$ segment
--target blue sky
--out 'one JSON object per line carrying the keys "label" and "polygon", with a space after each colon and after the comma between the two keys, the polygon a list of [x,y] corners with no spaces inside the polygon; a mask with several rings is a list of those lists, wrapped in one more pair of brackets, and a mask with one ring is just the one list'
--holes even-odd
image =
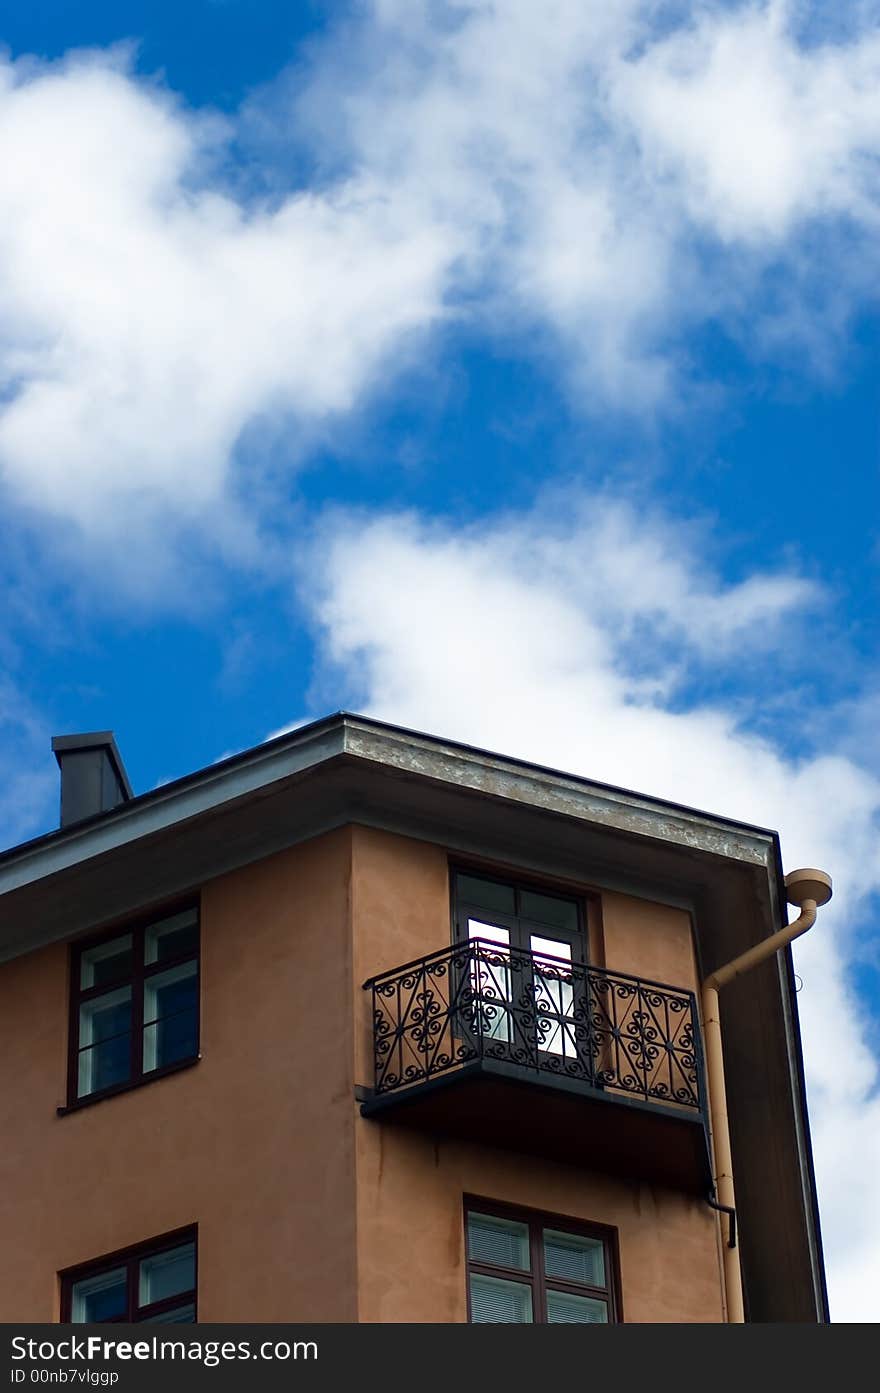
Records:
{"label": "blue sky", "polygon": [[861,0],[839,16],[811,0],[592,4],[579,0],[370,0],[292,5],[224,0],[111,4],[35,0],[0,17],[0,407],[0,842],[9,845],[53,826],[58,813],[50,734],[113,727],[137,791],[254,744],[287,724],[345,706],[779,828],[787,866],[821,864],[835,876],[836,899],[798,952],[806,1056],[834,1307],[839,1318],[877,1319],[880,1237],[875,1177],[880,1167],[880,1040],[878,638],[878,287],[880,6]]}

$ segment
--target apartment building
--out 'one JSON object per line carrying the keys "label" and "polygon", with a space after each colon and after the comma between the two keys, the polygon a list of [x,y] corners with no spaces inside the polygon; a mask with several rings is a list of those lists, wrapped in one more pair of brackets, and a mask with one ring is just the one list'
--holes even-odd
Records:
{"label": "apartment building", "polygon": [[[7,1321],[608,1323],[615,1322],[825,1321],[827,1310],[790,950],[761,949],[788,919],[776,833],[343,712],[135,798],[109,732],[54,740],[61,776],[61,828],[0,855],[0,1318]],[[720,1022],[705,1019],[714,973],[753,955],[722,984]],[[816,873],[799,898],[827,899]]]}

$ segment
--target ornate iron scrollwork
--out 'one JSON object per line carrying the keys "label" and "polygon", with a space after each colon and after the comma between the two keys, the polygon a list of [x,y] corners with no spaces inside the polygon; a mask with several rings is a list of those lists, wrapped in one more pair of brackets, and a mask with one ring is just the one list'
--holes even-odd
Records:
{"label": "ornate iron scrollwork", "polygon": [[694,993],[623,974],[475,939],[450,947],[371,980],[376,1095],[420,1084],[481,1059],[499,1061],[545,1075],[574,1079],[605,1092],[694,1109],[702,1109],[702,1068]]}

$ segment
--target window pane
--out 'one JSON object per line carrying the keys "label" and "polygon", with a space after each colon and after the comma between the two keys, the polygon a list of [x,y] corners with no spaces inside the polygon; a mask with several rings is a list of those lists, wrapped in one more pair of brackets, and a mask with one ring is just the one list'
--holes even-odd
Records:
{"label": "window pane", "polygon": [[126,1081],[130,1077],[131,1057],[131,987],[127,986],[82,1003],[80,1007],[79,1033],[78,1096],[83,1096]]}
{"label": "window pane", "polygon": [[509,946],[510,938],[510,933],[508,929],[483,922],[469,917],[468,922],[468,933],[469,939],[479,938],[500,945]]}
{"label": "window pane", "polygon": [[[535,998],[538,1011],[538,1045],[541,1050],[575,1058],[578,1054],[574,1018],[574,998],[571,974],[566,969],[564,963],[554,961],[559,958],[571,963],[572,953],[571,944],[531,934],[530,946],[536,957],[536,969],[534,975]],[[546,971],[539,971],[542,956],[546,962]]]}
{"label": "window pane", "polygon": [[197,952],[198,947],[198,918],[196,910],[187,910],[148,927],[145,933],[145,963],[149,965]]}
{"label": "window pane", "polygon": [[192,961],[146,978],[144,984],[144,1045],[143,1068],[145,1072],[194,1056],[197,1052],[197,963]]}
{"label": "window pane", "polygon": [[472,1261],[491,1264],[528,1271],[530,1267],[529,1234],[527,1225],[521,1222],[512,1221],[492,1216],[470,1213],[468,1217],[468,1254]]}
{"label": "window pane", "polygon": [[194,1304],[189,1304],[164,1313],[143,1318],[139,1323],[194,1323],[196,1319]]}
{"label": "window pane", "polygon": [[120,980],[132,974],[132,934],[127,934],[83,952],[80,961],[80,988],[85,989]]}
{"label": "window pane", "polygon": [[[484,1039],[510,1042],[511,1026],[509,1007],[511,996],[511,976],[508,954],[495,952],[489,945],[485,950],[475,951],[471,965],[471,985],[475,1000],[479,1030]],[[479,938],[504,948],[509,946],[510,930],[473,919],[468,919],[469,940]]]}
{"label": "window pane", "polygon": [[80,1046],[86,1046],[108,1040],[130,1030],[131,1016],[131,986],[125,986],[83,1002],[80,1007]]}
{"label": "window pane", "polygon": [[195,1288],[195,1245],[191,1242],[142,1259],[140,1264],[138,1305],[143,1306]]}
{"label": "window pane", "polygon": [[506,1281],[478,1274],[471,1274],[470,1281],[471,1313],[471,1323],[533,1323],[531,1287],[521,1282]]}
{"label": "window pane", "polygon": [[548,1289],[547,1294],[547,1323],[608,1323],[607,1304],[603,1301]]}
{"label": "window pane", "polygon": [[577,902],[529,891],[523,890],[520,895],[520,912],[523,917],[544,924],[577,932],[579,927]]}
{"label": "window pane", "polygon": [[554,960],[561,959],[568,963],[572,962],[572,947],[570,943],[533,934],[530,937],[530,947],[532,952],[540,957],[550,957],[552,966]]}
{"label": "window pane", "polygon": [[566,1280],[596,1287],[606,1286],[604,1251],[604,1245],[601,1240],[550,1230],[544,1230],[544,1257],[546,1274],[550,1277],[558,1277]]}
{"label": "window pane", "polygon": [[514,887],[468,875],[459,875],[457,879],[458,896],[463,902],[506,913],[514,914],[515,908]]}
{"label": "window pane", "polygon": [[99,1323],[121,1316],[125,1316],[127,1312],[126,1295],[126,1269],[122,1267],[75,1282],[72,1289],[71,1323]]}

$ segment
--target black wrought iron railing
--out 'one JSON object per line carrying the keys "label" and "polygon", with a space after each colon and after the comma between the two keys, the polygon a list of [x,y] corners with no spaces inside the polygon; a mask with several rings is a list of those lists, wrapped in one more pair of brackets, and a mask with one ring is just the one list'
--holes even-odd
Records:
{"label": "black wrought iron railing", "polygon": [[493,1061],[542,1076],[576,1080],[603,1092],[703,1110],[702,1058],[695,999],[693,992],[476,938],[439,951],[369,980],[364,987],[372,993],[375,1095],[387,1094],[428,1082],[480,1061]]}

